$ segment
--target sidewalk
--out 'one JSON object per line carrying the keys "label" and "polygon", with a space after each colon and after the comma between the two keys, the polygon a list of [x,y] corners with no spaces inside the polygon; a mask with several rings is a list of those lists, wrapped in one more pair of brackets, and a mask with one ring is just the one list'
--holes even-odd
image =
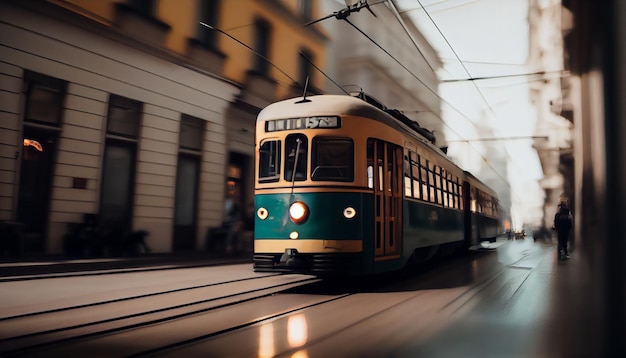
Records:
{"label": "sidewalk", "polygon": [[531,300],[526,303],[530,305],[547,304],[547,310],[542,318],[543,324],[539,326],[541,333],[539,337],[541,342],[539,349],[531,356],[544,358],[559,357],[614,357],[606,349],[602,328],[603,327],[602,316],[603,309],[600,304],[599,295],[585,252],[570,246],[571,259],[561,260],[557,258],[556,238],[547,241],[539,240],[532,242],[532,237],[527,238],[528,244],[544,246],[551,254],[535,266],[535,272],[546,280],[544,290],[535,290]]}
{"label": "sidewalk", "polygon": [[243,263],[252,263],[252,253],[244,253],[230,256],[221,254],[198,252],[193,252],[182,254],[175,253],[157,254],[145,254],[137,256],[93,258],[71,258],[56,256],[28,257],[24,258],[0,258],[0,278],[27,276],[34,275],[46,275],[65,274],[80,271],[88,271],[92,272],[105,270],[154,269],[162,266],[170,268],[172,266],[183,267],[206,266],[223,265]]}

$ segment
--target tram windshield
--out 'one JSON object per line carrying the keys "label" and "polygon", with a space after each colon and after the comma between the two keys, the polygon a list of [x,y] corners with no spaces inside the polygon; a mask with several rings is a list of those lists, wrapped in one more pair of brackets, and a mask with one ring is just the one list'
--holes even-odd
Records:
{"label": "tram windshield", "polygon": [[274,182],[278,181],[280,177],[281,159],[281,144],[280,140],[266,140],[261,144],[259,154],[259,182]]}
{"label": "tram windshield", "polygon": [[325,137],[317,137],[313,139],[312,162],[311,166],[312,170],[311,179],[315,181],[354,181],[354,145],[351,139],[347,138]]}
{"label": "tram windshield", "polygon": [[[289,134],[284,140],[284,144],[280,139],[268,139],[261,142],[259,153],[259,166],[258,170],[259,182],[263,183],[279,181],[281,177],[286,181],[305,181],[309,176],[308,170],[310,161],[310,178],[314,181],[333,181],[350,182],[354,181],[354,144],[351,138],[326,136],[314,137],[311,141],[311,158],[308,153],[309,140],[305,134]],[[281,164],[281,158],[285,161]]]}
{"label": "tram windshield", "polygon": [[306,171],[308,159],[307,157],[308,139],[304,134],[291,134],[286,137],[285,144],[285,151],[286,155],[285,162],[284,179],[287,181],[303,181],[307,179],[307,175]]}

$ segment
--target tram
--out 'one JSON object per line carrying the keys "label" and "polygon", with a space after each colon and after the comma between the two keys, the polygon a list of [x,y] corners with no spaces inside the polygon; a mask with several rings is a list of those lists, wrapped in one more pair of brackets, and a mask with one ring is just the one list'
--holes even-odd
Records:
{"label": "tram", "polygon": [[435,145],[433,134],[396,110],[391,110],[363,93],[355,95],[320,95],[290,99],[270,104],[259,113],[256,123],[255,148],[255,215],[253,269],[258,272],[296,272],[321,276],[377,274],[402,269],[407,263],[428,260],[439,252],[466,249],[486,241],[494,241],[499,231],[499,205],[496,193],[470,173],[459,168]]}

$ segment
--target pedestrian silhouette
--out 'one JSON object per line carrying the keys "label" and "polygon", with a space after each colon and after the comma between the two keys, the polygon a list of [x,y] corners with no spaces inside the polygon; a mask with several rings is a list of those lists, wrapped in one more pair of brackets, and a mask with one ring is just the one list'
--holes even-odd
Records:
{"label": "pedestrian silhouette", "polygon": [[570,211],[567,205],[563,203],[559,205],[559,209],[555,215],[553,229],[557,231],[558,245],[558,254],[559,260],[564,260],[570,258],[568,250],[568,246],[569,236],[572,226],[572,216]]}

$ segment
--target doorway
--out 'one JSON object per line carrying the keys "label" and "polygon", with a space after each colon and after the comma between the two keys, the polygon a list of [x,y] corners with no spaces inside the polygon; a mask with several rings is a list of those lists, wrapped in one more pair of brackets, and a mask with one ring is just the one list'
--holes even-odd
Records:
{"label": "doorway", "polygon": [[57,132],[24,126],[24,144],[21,161],[17,210],[17,221],[24,224],[24,241],[21,245],[20,251],[31,253],[41,253],[45,251],[47,225],[50,206],[50,197],[53,175],[54,162],[56,153]]}
{"label": "doorway", "polygon": [[178,160],[176,183],[174,225],[173,251],[189,251],[195,249],[196,245],[197,225],[197,214],[198,182],[200,167],[200,156],[180,154]]}
{"label": "doorway", "polygon": [[368,161],[373,167],[374,211],[374,231],[375,235],[374,242],[375,255],[377,260],[396,258],[400,255],[402,228],[402,164],[402,147],[380,140],[368,139]]}

